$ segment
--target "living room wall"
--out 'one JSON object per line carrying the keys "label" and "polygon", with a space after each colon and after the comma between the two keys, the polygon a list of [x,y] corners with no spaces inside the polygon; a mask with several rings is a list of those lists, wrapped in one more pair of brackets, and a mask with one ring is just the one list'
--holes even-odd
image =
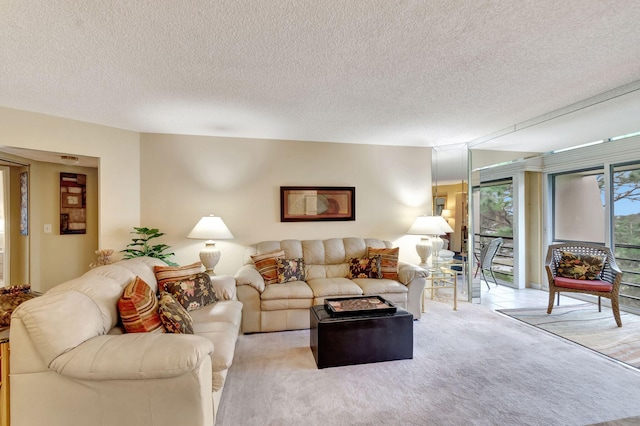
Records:
{"label": "living room wall", "polygon": [[[260,241],[290,239],[320,239],[336,237],[375,237],[389,240],[400,247],[401,261],[420,262],[414,248],[418,237],[405,234],[417,215],[431,212],[431,148],[378,146],[334,143],[173,135],[141,134],[141,225],[158,228],[166,234],[160,241],[171,245],[178,263],[184,264],[196,261],[204,241],[185,239],[187,235],[201,217],[212,213],[222,218],[236,238],[216,242],[223,254],[215,272],[219,274],[233,274],[242,264],[245,247]],[[280,222],[279,186],[356,186],[356,220],[340,222]]]}
{"label": "living room wall", "polygon": [[[140,164],[139,133],[35,113],[0,107],[0,145],[29,149],[100,157],[98,191],[98,243],[100,248],[120,247],[130,239],[130,231],[133,226],[138,226],[140,222]],[[48,276],[50,266],[57,270],[66,269],[76,276],[78,271],[85,271],[89,268],[85,257],[71,255],[57,244],[51,246],[44,245],[42,250],[31,250],[31,278],[36,281],[39,276]],[[43,228],[41,223],[34,223],[31,230],[42,238]],[[63,276],[59,276],[47,281],[44,289],[56,284]]]}

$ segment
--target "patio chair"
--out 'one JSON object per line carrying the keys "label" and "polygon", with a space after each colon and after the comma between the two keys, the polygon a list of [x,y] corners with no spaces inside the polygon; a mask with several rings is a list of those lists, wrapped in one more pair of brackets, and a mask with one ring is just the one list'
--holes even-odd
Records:
{"label": "patio chair", "polygon": [[482,278],[485,282],[488,288],[490,289],[489,283],[485,276],[484,271],[488,271],[491,275],[496,286],[498,285],[497,280],[495,277],[493,269],[493,261],[499,249],[503,243],[503,238],[495,238],[489,243],[483,246],[480,253],[479,257],[476,256],[477,266],[473,277],[477,276],[478,271],[481,271]]}
{"label": "patio chair", "polygon": [[598,297],[598,309],[601,313],[601,298],[603,297],[611,300],[611,306],[616,323],[618,327],[622,326],[619,310],[619,293],[622,273],[617,265],[613,254],[608,247],[585,243],[552,244],[548,248],[545,264],[549,285],[549,301],[547,314],[552,312],[555,295],[557,293],[559,306],[560,292],[580,293],[593,295]]}

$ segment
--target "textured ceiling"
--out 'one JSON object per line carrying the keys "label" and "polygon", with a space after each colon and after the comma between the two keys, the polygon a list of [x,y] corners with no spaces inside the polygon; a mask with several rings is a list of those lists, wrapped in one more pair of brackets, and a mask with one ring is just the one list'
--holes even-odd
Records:
{"label": "textured ceiling", "polygon": [[[486,137],[532,119],[623,86],[629,88],[630,107],[612,114],[640,126],[636,83],[640,78],[640,3],[636,0],[522,0],[472,1],[432,0],[414,1],[358,0],[285,1],[191,0],[121,1],[1,0],[0,5],[0,105],[144,132],[416,146],[443,146],[470,143],[479,148],[542,152],[549,149],[549,135],[541,137],[529,133],[544,127],[547,120],[503,137]],[[561,114],[562,120],[571,121],[574,114]],[[569,143],[563,137],[552,146]]]}

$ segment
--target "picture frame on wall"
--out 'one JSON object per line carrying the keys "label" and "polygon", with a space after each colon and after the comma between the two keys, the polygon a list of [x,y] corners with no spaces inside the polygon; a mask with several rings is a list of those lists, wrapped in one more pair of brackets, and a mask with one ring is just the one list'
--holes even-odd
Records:
{"label": "picture frame on wall", "polygon": [[29,225],[28,204],[29,200],[28,181],[28,172],[25,171],[20,173],[20,236],[29,236]]}
{"label": "picture frame on wall", "polygon": [[86,234],[86,174],[69,173],[61,172],[60,177],[60,235],[77,234]]}
{"label": "picture frame on wall", "polygon": [[446,203],[447,199],[446,195],[442,196],[434,196],[433,207],[434,212],[434,216],[440,216],[442,215],[442,211],[446,208]]}
{"label": "picture frame on wall", "polygon": [[285,186],[280,188],[281,222],[322,221],[355,221],[355,187],[326,187],[304,186]]}

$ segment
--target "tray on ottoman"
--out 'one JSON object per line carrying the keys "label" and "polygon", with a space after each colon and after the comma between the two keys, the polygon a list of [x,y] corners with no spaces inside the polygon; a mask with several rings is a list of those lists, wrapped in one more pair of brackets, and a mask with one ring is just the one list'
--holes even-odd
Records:
{"label": "tray on ottoman", "polygon": [[335,298],[329,298],[325,299],[324,307],[332,317],[342,317],[362,315],[387,315],[396,313],[397,309],[395,305],[378,295],[373,295],[369,296],[358,296]]}

